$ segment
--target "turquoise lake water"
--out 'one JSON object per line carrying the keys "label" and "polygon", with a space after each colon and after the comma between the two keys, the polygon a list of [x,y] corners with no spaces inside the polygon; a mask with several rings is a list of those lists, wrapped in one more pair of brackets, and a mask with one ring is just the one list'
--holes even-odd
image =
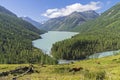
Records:
{"label": "turquoise lake water", "polygon": [[89,56],[89,58],[100,58],[108,56],[117,55],[120,51],[120,50],[115,50],[117,51],[109,51],[98,53],[92,54],[94,55]]}
{"label": "turquoise lake water", "polygon": [[[48,31],[47,33],[40,35],[42,38],[43,39],[38,39],[33,41],[32,44],[33,42],[34,47],[41,49],[45,54],[49,54],[50,56],[50,52],[53,44],[59,41],[61,41],[72,37],[73,36],[79,34],[76,32],[72,32],[58,31]],[[117,51],[108,51],[99,53],[95,53],[95,54],[89,56],[89,58],[99,58],[109,56],[116,55],[116,53],[120,52],[120,50],[115,50]],[[59,64],[70,63],[70,62],[74,62],[74,60],[59,60]]]}
{"label": "turquoise lake water", "polygon": [[60,31],[47,31],[49,32],[41,35],[39,35],[43,38],[42,39],[38,39],[33,41],[32,44],[33,42],[34,47],[41,49],[44,53],[49,54],[50,54],[51,49],[53,44],[59,41],[60,41],[70,38],[75,35],[79,33],[74,32],[70,32]]}

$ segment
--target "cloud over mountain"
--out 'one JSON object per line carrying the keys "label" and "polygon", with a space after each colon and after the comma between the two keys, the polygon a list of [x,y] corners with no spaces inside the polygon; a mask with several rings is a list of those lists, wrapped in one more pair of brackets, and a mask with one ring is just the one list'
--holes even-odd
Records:
{"label": "cloud over mountain", "polygon": [[77,3],[70,5],[69,5],[64,8],[59,9],[57,8],[45,10],[47,11],[43,14],[42,15],[49,18],[55,18],[59,17],[66,16],[76,11],[77,12],[82,12],[92,10],[97,10],[101,8],[100,4],[102,3],[98,1],[99,2],[91,2],[87,4],[83,5],[84,4]]}

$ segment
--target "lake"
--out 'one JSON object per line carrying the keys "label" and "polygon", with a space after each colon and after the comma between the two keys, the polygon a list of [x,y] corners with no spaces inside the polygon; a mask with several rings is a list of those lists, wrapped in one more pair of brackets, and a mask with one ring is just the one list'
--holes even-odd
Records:
{"label": "lake", "polygon": [[53,44],[59,41],[61,41],[72,37],[73,36],[79,34],[77,32],[73,32],[59,31],[48,31],[47,33],[40,35],[42,38],[43,39],[39,39],[35,40],[32,42],[34,47],[41,49],[45,54],[50,54],[51,49]]}
{"label": "lake", "polygon": [[[39,39],[35,40],[32,42],[34,47],[41,49],[45,54],[49,54],[50,56],[50,52],[53,44],[59,41],[61,41],[72,37],[73,36],[79,34],[77,32],[73,32],[59,31],[48,31],[47,33],[40,35],[42,38],[43,39]],[[120,52],[120,50],[115,50],[117,51],[109,51],[93,54],[88,57],[91,58],[99,58],[109,56],[115,55],[116,53]],[[70,62],[74,62],[74,60],[59,60],[59,64],[70,63]]]}
{"label": "lake", "polygon": [[120,50],[115,50],[117,51],[109,51],[98,53],[93,54],[88,57],[90,58],[102,58],[103,57],[115,55],[120,53]]}

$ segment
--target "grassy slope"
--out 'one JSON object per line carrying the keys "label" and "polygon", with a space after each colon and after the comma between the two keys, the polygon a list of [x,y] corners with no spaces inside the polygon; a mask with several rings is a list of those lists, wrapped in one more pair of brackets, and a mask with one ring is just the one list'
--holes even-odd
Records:
{"label": "grassy slope", "polygon": [[[31,80],[29,79],[36,80],[99,80],[95,78],[98,77],[102,76],[103,77],[105,73],[105,79],[103,80],[120,80],[120,72],[119,74],[120,66],[119,68],[120,64],[120,55],[115,55],[117,56],[113,56],[97,59],[93,59],[80,61],[72,64],[60,65],[46,65],[46,67],[41,67],[38,65],[33,65],[35,66],[35,70],[39,71],[39,73],[28,74],[22,77],[18,78],[18,80],[28,80],[26,79]],[[14,69],[19,66],[24,66],[28,64],[16,65],[11,65],[3,64],[1,65],[0,66],[0,72]],[[75,72],[69,72],[69,69],[74,68],[78,68],[76,67],[82,67],[83,69],[83,70],[73,73]],[[5,80],[11,80],[9,79],[13,77],[14,76],[10,75],[9,76],[2,78]],[[2,79],[1,77],[0,80]],[[102,80],[101,78],[100,80]]]}

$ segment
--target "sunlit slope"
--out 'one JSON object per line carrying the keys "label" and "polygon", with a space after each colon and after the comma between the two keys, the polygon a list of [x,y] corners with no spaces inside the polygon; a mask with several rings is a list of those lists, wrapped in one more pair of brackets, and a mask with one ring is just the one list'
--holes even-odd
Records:
{"label": "sunlit slope", "polygon": [[[24,80],[28,79],[37,80],[55,80],[53,79],[60,80],[119,80],[120,78],[120,72],[119,74],[120,66],[119,68],[120,64],[119,64],[120,62],[120,55],[115,55],[117,56],[106,57],[104,58],[94,59],[79,61],[74,63],[58,65],[44,65],[43,67],[40,65],[34,65],[34,70],[38,71],[31,74],[27,74],[23,76],[18,78],[18,80]],[[5,71],[13,70],[14,69],[19,66],[29,66],[25,64],[19,65],[9,65],[5,64],[7,65],[0,65],[0,72]],[[12,75],[10,75],[6,77],[0,77],[3,78],[5,80],[11,79],[15,76]],[[80,70],[76,71],[69,71],[74,68],[81,68]]]}

